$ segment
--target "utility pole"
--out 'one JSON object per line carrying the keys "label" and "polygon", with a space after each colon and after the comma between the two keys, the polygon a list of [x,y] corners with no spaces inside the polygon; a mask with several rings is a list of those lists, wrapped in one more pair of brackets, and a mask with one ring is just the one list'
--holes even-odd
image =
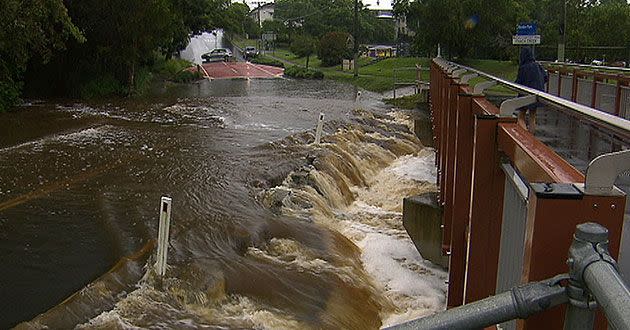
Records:
{"label": "utility pole", "polygon": [[353,48],[354,57],[353,55],[354,74],[354,78],[358,77],[358,0],[354,0],[354,8],[353,31],[353,38],[354,40],[353,45],[354,50]]}
{"label": "utility pole", "polygon": [[261,1],[258,1],[257,6],[257,14],[259,30],[259,35],[258,50],[264,53],[264,51],[262,51],[262,44],[263,46],[262,37],[262,33],[261,14]]}
{"label": "utility pole", "polygon": [[561,0],[563,1],[563,5],[562,14],[563,15],[562,20],[559,31],[560,33],[560,38],[558,46],[558,51],[557,58],[558,62],[564,62],[565,60],[566,35],[567,10],[567,0]]}

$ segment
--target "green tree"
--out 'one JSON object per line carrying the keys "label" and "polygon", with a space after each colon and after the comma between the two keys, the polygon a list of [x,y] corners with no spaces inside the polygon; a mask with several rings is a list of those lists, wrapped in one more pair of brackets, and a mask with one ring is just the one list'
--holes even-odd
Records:
{"label": "green tree", "polygon": [[[284,23],[288,30],[288,34],[300,35],[301,34],[306,34],[320,38],[327,33],[336,31],[352,33],[353,27],[354,0],[277,0],[274,13],[274,18]],[[360,42],[367,43],[378,41],[393,41],[395,30],[393,22],[387,23],[378,19],[374,12],[367,9],[362,6],[359,13],[359,38]]]}
{"label": "green tree", "polygon": [[344,58],[349,58],[353,55],[349,45],[351,38],[350,34],[343,32],[329,32],[321,38],[318,52],[318,56],[321,60],[323,66],[331,66],[340,64]]}
{"label": "green tree", "polygon": [[290,50],[295,54],[301,57],[306,57],[306,68],[309,69],[309,59],[312,54],[316,53],[317,49],[317,41],[313,38],[306,35],[302,35],[295,38],[295,39],[291,45]]}
{"label": "green tree", "polygon": [[29,61],[35,61],[48,62],[54,53],[65,48],[66,42],[70,39],[83,42],[84,38],[80,31],[72,22],[61,0],[36,0],[32,1],[2,0],[0,4],[1,9],[0,14],[0,112],[6,110],[16,103],[21,93],[23,75]]}
{"label": "green tree", "polygon": [[248,15],[249,11],[249,7],[245,4],[236,2],[231,4],[226,8],[225,12],[217,23],[217,25],[221,26],[226,32],[230,33],[241,34],[245,33],[245,20],[251,19]]}

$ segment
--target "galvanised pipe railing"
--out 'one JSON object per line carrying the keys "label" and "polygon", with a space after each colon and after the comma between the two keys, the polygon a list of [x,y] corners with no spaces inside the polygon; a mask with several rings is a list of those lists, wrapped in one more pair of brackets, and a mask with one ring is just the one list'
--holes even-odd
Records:
{"label": "galvanised pipe railing", "polygon": [[[569,275],[562,274],[548,280],[521,285],[509,291],[429,316],[400,324],[387,328],[392,330],[421,329],[477,329],[492,326],[513,319],[522,319],[559,305],[568,303],[569,307],[563,328],[572,330],[593,329],[594,313],[597,304],[591,299],[594,298],[606,315],[612,329],[630,329],[630,293],[620,277],[614,260],[608,251],[608,229],[595,223],[585,223],[577,226],[572,245],[569,250],[568,263],[570,267]],[[562,286],[562,282],[568,282],[568,285]]]}

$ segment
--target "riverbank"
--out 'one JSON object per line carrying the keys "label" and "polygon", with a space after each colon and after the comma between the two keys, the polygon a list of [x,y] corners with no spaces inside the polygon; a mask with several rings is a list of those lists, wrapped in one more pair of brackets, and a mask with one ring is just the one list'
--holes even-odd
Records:
{"label": "riverbank", "polygon": [[[416,73],[413,69],[417,65],[427,69],[430,65],[430,59],[419,57],[399,57],[380,60],[363,57],[359,59],[359,76],[355,78],[352,71],[343,71],[341,66],[327,67],[321,67],[321,61],[314,54],[309,60],[309,68],[322,71],[327,79],[331,79],[346,82],[367,90],[380,93],[394,89],[394,75],[395,73],[397,82],[412,82],[416,80]],[[518,71],[518,64],[511,61],[464,59],[461,63],[494,75],[513,82]],[[268,51],[261,55],[273,60],[280,61],[286,66],[306,66],[306,58],[298,56],[287,49],[281,47],[272,52]],[[236,47],[255,46],[256,40],[234,37],[230,40]],[[501,86],[495,86],[489,90],[497,94],[509,94],[514,93]],[[423,69],[420,80],[429,81],[429,71]],[[478,83],[486,80],[482,78],[474,78],[470,83],[472,87]],[[394,73],[394,68],[398,70]],[[400,70],[405,68],[409,70]]]}
{"label": "riverbank", "polygon": [[[428,58],[413,57],[397,58],[391,58],[380,60],[364,57],[359,59],[359,73],[358,77],[354,77],[353,71],[343,71],[340,65],[332,67],[325,67],[321,66],[321,62],[315,54],[309,58],[309,68],[319,70],[323,72],[326,79],[331,79],[346,82],[369,91],[380,93],[394,89],[394,68],[409,68],[410,70],[399,71],[396,73],[397,77],[397,81],[414,82],[416,79],[416,73],[413,69],[417,64],[427,68],[430,62]],[[286,67],[294,65],[302,67],[306,65],[306,58],[297,56],[287,49],[283,48],[278,48],[272,52],[268,50],[261,55],[284,63]],[[255,45],[255,41],[247,39],[233,38],[232,43],[239,48]],[[421,77],[422,80],[428,81],[429,77],[429,71],[423,71]]]}

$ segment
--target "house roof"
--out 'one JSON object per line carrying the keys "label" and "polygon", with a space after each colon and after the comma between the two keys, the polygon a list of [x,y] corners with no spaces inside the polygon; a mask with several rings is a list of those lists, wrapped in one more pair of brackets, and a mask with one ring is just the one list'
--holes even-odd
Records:
{"label": "house roof", "polygon": [[250,8],[250,12],[254,12],[255,11],[259,8],[258,6],[260,3],[260,8],[262,9],[272,7],[276,4],[272,1],[270,1],[265,3],[265,1],[245,1],[244,3]]}

